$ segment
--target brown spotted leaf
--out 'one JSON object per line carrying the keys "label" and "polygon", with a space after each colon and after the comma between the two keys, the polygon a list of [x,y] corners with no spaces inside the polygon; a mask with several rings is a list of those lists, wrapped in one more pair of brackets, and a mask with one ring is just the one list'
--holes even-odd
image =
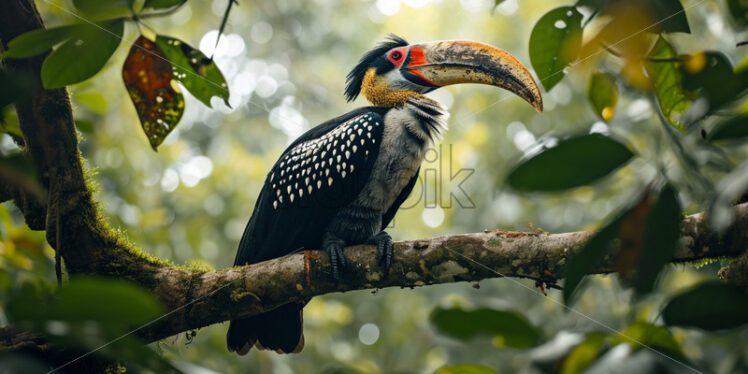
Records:
{"label": "brown spotted leaf", "polygon": [[143,129],[153,149],[156,150],[166,137],[177,125],[184,111],[185,101],[172,74],[172,66],[166,58],[162,50],[152,41],[140,35],[132,46],[125,61],[122,72],[125,85],[137,111]]}
{"label": "brown spotted leaf", "polygon": [[651,191],[648,191],[642,198],[631,210],[621,222],[619,229],[619,236],[620,244],[616,258],[616,269],[619,274],[624,277],[628,276],[634,268],[640,255],[644,240],[647,220],[653,198]]}

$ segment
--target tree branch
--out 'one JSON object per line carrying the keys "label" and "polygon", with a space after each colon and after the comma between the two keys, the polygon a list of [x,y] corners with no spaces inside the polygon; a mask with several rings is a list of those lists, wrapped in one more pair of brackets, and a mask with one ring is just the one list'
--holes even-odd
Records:
{"label": "tree branch", "polygon": [[[564,277],[567,259],[578,251],[594,233],[588,231],[546,235],[542,234],[496,230],[492,231],[399,242],[395,243],[393,265],[388,275],[384,276],[377,265],[374,246],[358,246],[346,248],[345,254],[348,265],[339,284],[332,281],[328,256],[317,251],[307,251],[252,265],[211,272],[193,272],[171,268],[164,268],[157,277],[166,281],[153,291],[173,313],[139,333],[148,341],[158,340],[178,333],[235,318],[264,312],[291,301],[301,301],[313,296],[337,292],[389,287],[410,287],[462,281],[477,281],[488,278],[509,277],[540,279],[546,270],[556,279]],[[704,213],[688,216],[683,223],[680,247],[673,261],[678,262],[737,255],[748,247],[748,203],[736,207],[736,225],[720,236],[709,229]],[[613,258],[608,256],[594,270],[598,273],[610,273],[614,271]]]}

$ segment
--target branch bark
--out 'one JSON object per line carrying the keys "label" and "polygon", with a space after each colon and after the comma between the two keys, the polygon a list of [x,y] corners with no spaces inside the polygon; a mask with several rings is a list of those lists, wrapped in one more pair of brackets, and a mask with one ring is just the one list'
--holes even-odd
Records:
{"label": "branch bark", "polygon": [[[264,312],[291,301],[300,301],[311,297],[329,293],[390,287],[411,287],[463,281],[478,281],[489,278],[508,277],[537,279],[547,278],[546,270],[556,279],[564,277],[567,260],[579,251],[594,232],[586,231],[546,235],[542,234],[496,230],[477,233],[395,242],[393,266],[386,277],[380,270],[375,259],[375,248],[371,246],[358,246],[346,248],[345,254],[348,265],[340,283],[332,282],[328,255],[317,251],[306,251],[257,264],[218,271],[201,272],[164,268],[157,277],[166,281],[153,290],[173,313],[139,334],[148,341],[158,340],[174,334],[235,318]],[[688,216],[683,222],[680,246],[673,262],[682,262],[736,255],[748,248],[748,203],[736,207],[736,224],[722,235],[711,232],[704,213]],[[607,256],[596,268],[597,273],[614,273],[614,258]]]}
{"label": "branch bark", "polygon": [[[394,264],[388,276],[381,273],[374,259],[375,249],[369,245],[347,248],[345,254],[349,266],[343,274],[344,281],[336,283],[331,280],[328,256],[316,251],[308,251],[254,265],[215,271],[201,271],[172,266],[134,247],[110,228],[101,217],[84,173],[68,95],[66,89],[44,90],[38,80],[41,57],[7,61],[9,70],[32,72],[36,80],[35,88],[28,99],[17,103],[16,107],[27,151],[35,162],[50,205],[59,209],[45,209],[44,225],[49,243],[61,253],[69,273],[125,278],[134,281],[152,292],[170,313],[137,332],[144,340],[150,342],[182,332],[235,318],[265,312],[286,303],[328,293],[387,287],[410,287],[461,281],[474,281],[501,276],[539,279],[546,269],[553,278],[563,278],[567,259],[575,254],[594,233],[576,232],[550,235],[531,233],[498,231],[448,236],[395,243]],[[736,207],[736,224],[722,236],[711,231],[703,214],[689,216],[683,222],[681,246],[673,261],[690,261],[709,257],[736,256],[748,247],[748,203]],[[0,13],[0,42],[4,45],[16,35],[44,26],[32,0],[6,0]],[[612,258],[606,258],[596,270],[600,273],[613,272]],[[20,344],[9,337],[5,341]]]}

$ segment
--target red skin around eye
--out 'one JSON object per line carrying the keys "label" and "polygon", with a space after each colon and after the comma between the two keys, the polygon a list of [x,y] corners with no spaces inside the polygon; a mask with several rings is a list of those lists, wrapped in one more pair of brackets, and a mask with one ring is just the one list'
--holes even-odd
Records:
{"label": "red skin around eye", "polygon": [[[388,56],[387,56],[390,62],[392,62],[395,67],[396,68],[400,68],[404,61],[407,53],[407,47],[401,47],[393,49],[389,52]],[[399,53],[398,59],[395,59],[394,56],[398,55],[396,52],[400,52]]]}

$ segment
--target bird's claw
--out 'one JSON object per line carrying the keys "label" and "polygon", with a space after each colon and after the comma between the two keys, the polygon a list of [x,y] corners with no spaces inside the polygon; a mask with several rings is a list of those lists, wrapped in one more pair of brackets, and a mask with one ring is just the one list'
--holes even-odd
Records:
{"label": "bird's claw", "polygon": [[340,274],[339,270],[346,266],[346,262],[343,250],[345,246],[345,241],[330,234],[327,234],[323,239],[322,245],[324,250],[328,252],[330,259],[332,271],[332,277],[337,282],[340,278]]}
{"label": "bird's claw", "polygon": [[388,274],[392,261],[393,253],[393,249],[392,238],[386,231],[381,231],[366,242],[368,244],[377,245],[377,251],[376,256],[378,263],[383,270],[384,274]]}

